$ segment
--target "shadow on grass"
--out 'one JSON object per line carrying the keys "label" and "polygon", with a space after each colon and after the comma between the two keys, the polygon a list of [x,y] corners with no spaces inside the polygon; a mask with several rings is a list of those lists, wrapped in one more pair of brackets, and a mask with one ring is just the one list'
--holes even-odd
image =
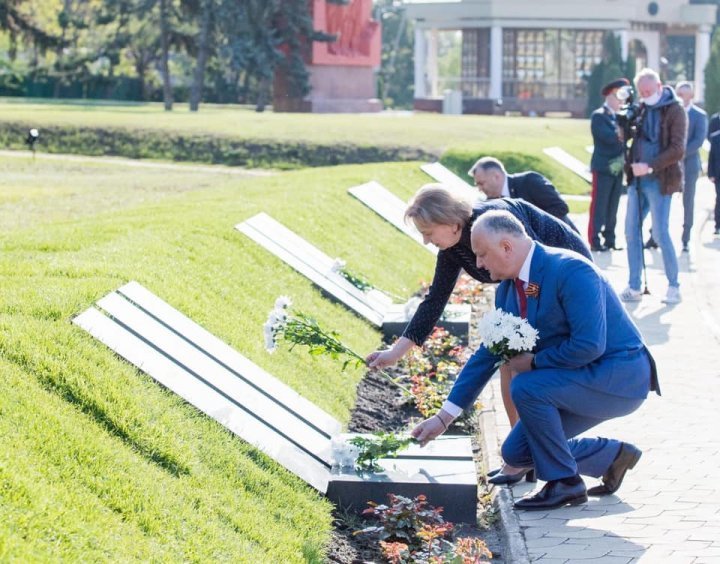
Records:
{"label": "shadow on grass", "polygon": [[41,370],[28,364],[16,355],[10,353],[6,355],[8,361],[18,366],[23,370],[33,375],[43,389],[58,396],[75,407],[93,420],[111,435],[120,439],[147,460],[174,477],[190,476],[191,470],[174,456],[172,454],[160,451],[152,445],[143,443],[130,435],[127,430],[120,426],[105,409],[90,399],[79,394],[74,390],[49,377]]}

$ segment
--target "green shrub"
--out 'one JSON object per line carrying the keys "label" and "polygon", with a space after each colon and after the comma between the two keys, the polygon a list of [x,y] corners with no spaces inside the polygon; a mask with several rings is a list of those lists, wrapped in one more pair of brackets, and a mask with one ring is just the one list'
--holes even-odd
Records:
{"label": "green shrub", "polygon": [[[194,134],[156,130],[102,127],[81,127],[49,125],[42,128],[38,149],[43,152],[114,156],[204,163],[263,168],[292,169],[346,164],[424,160],[435,160],[438,156],[422,149],[404,146],[355,145],[351,143],[333,144],[322,144],[297,141],[262,139],[247,140],[214,134]],[[0,129],[0,146],[15,149],[25,148],[25,139],[31,126],[21,122],[5,122]]]}

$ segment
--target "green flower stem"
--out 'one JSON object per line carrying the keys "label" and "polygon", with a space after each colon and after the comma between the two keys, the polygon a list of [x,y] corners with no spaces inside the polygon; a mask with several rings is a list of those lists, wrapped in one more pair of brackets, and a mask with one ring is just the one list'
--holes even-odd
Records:
{"label": "green flower stem", "polygon": [[[381,369],[373,369],[377,372],[384,378],[409,396],[412,395],[411,391],[389,375],[385,370]],[[359,360],[366,366],[367,366],[365,359],[350,349],[347,349],[348,354]]]}
{"label": "green flower stem", "polygon": [[[289,318],[282,330],[276,335],[291,343],[291,350],[296,345],[304,345],[309,347],[309,354],[314,355],[326,354],[337,360],[342,360],[342,356],[349,357],[344,361],[343,370],[352,362],[357,366],[363,365],[367,366],[365,359],[340,341],[337,332],[323,330],[315,319],[300,312],[294,312],[294,317]],[[383,370],[377,370],[384,378],[410,396],[410,390],[400,384]]]}

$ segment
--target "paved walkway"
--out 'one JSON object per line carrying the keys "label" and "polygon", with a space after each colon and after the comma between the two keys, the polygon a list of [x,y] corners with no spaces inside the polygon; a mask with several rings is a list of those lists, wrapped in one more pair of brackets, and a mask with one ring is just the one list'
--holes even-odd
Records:
{"label": "paved walkway", "polygon": [[[680,254],[682,303],[670,307],[661,302],[667,287],[659,250],[646,252],[650,295],[626,307],[639,326],[657,362],[663,396],[652,395],[633,415],[599,425],[592,433],[627,440],[643,450],[644,455],[634,470],[630,471],[617,494],[606,498],[591,498],[587,505],[544,512],[503,511],[503,518],[509,528],[520,525],[514,539],[521,548],[517,561],[521,561],[524,548],[530,561],[551,564],[582,562],[623,564],[632,562],[667,563],[720,563],[720,370],[720,239],[713,236],[714,188],[705,177],[698,183],[695,224],[691,252]],[[627,285],[627,261],[625,251],[596,254],[596,260],[619,292]],[[682,205],[679,196],[674,196],[670,228],[678,251],[682,222]],[[498,437],[503,438],[509,431],[495,382],[493,392]],[[534,489],[524,483],[511,488],[515,499]],[[588,488],[597,482],[587,478]]]}
{"label": "paved walkway", "polygon": [[[169,163],[165,162],[117,157],[78,155],[54,153],[37,152],[34,158],[41,160],[72,162],[90,162],[139,168],[169,170],[174,171],[238,175],[250,177],[261,176],[269,176],[276,173],[270,170],[252,169],[219,165],[201,165],[190,163]],[[33,158],[31,152],[27,150],[0,150],[0,157],[27,159]]]}

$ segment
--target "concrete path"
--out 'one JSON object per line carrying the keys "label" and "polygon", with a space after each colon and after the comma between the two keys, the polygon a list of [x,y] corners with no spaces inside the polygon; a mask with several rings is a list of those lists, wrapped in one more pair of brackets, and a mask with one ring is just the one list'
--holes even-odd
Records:
{"label": "concrete path", "polygon": [[[180,163],[154,162],[150,160],[131,159],[122,157],[93,156],[37,152],[35,156],[36,160],[42,160],[72,162],[90,162],[138,168],[157,169],[176,171],[238,175],[250,177],[261,176],[269,176],[276,173],[274,171],[257,169],[250,169],[239,167],[233,167],[221,165],[201,165],[190,163]],[[0,150],[0,157],[27,159],[32,159],[32,153],[27,150]]]}
{"label": "concrete path", "polygon": [[[640,328],[657,362],[663,396],[651,395],[642,407],[630,416],[604,423],[588,434],[608,436],[631,442],[643,450],[644,455],[634,470],[630,471],[617,494],[606,498],[591,498],[587,505],[544,512],[524,512],[511,509],[511,502],[534,488],[524,483],[511,488],[512,494],[499,496],[504,524],[511,530],[520,530],[515,535],[515,560],[552,564],[581,562],[624,564],[632,562],[667,563],[720,563],[720,370],[720,238],[713,236],[714,187],[704,177],[697,186],[696,219],[690,253],[680,253],[680,236],[682,225],[682,203],[679,195],[674,196],[671,219],[672,234],[680,259],[682,303],[670,307],[661,302],[667,287],[659,250],[647,252],[649,296],[627,308]],[[602,267],[616,289],[621,292],[627,283],[627,260],[625,250],[609,253],[596,253],[596,262]],[[509,429],[500,400],[498,383],[494,383],[491,393],[496,415],[497,438],[504,439]],[[587,478],[588,487],[595,485],[597,480]],[[625,218],[619,218],[619,236]],[[626,205],[623,200],[620,207],[623,214]]]}

